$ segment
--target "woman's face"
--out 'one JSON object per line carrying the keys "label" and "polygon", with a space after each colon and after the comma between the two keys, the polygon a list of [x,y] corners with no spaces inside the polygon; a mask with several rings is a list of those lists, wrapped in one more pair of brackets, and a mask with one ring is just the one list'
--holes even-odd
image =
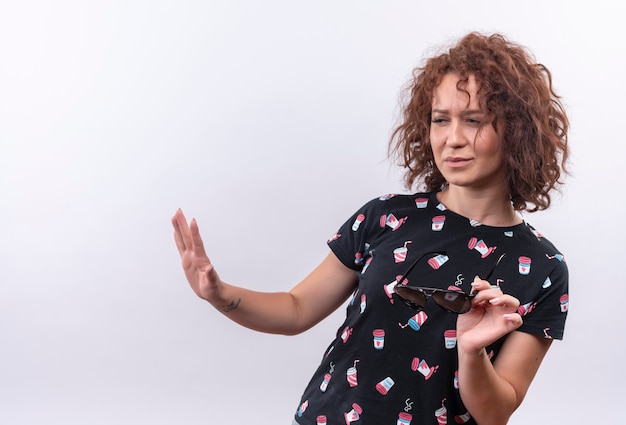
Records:
{"label": "woman's face", "polygon": [[430,126],[430,141],[436,166],[450,185],[479,190],[501,187],[506,191],[506,171],[503,158],[503,147],[499,136],[493,126],[493,116],[481,108],[477,92],[479,88],[474,77],[470,76],[465,88],[468,93],[458,90],[456,85],[459,80],[458,74],[446,74],[438,87],[434,90],[432,108],[432,120]]}

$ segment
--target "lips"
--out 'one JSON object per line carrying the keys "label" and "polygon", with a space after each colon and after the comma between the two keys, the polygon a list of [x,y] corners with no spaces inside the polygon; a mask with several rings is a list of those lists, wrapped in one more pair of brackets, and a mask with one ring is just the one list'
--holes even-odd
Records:
{"label": "lips", "polygon": [[447,165],[451,167],[461,167],[466,165],[470,163],[471,159],[472,158],[453,157],[449,157],[444,160],[446,164]]}

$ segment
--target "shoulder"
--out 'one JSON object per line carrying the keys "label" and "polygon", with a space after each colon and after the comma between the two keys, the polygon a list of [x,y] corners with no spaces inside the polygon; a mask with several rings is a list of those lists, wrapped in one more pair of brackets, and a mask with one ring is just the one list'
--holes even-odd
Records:
{"label": "shoulder", "polygon": [[419,193],[417,194],[385,194],[372,199],[365,203],[350,216],[328,242],[335,252],[344,251],[340,257],[345,262],[349,256],[351,262],[355,252],[361,252],[364,248],[367,252],[367,247],[389,234],[398,235],[397,229],[404,228],[407,221],[412,222],[415,214],[420,210],[416,207],[416,199],[428,199],[428,194]]}
{"label": "shoulder", "polygon": [[390,227],[395,230],[398,224],[403,223],[411,217],[419,216],[420,212],[432,211],[435,208],[436,198],[429,193],[415,193],[413,194],[386,194],[372,199],[362,206],[357,213],[355,213],[353,219],[359,217],[366,220],[371,225],[378,224],[381,228]]}
{"label": "shoulder", "polygon": [[554,260],[556,264],[565,263],[565,255],[542,233],[529,223],[525,222],[520,227],[518,235],[522,243],[522,246],[531,253],[544,257],[549,261]]}
{"label": "shoulder", "polygon": [[421,193],[405,194],[395,194],[391,193],[382,195],[372,199],[362,206],[361,210],[375,210],[383,212],[402,211],[402,210],[413,211],[426,208],[436,202],[436,198],[430,193]]}
{"label": "shoulder", "polygon": [[365,205],[374,206],[382,208],[397,207],[407,206],[412,204],[415,208],[415,198],[422,197],[428,198],[428,194],[421,193],[413,194],[409,194],[388,193],[379,196],[368,201]]}

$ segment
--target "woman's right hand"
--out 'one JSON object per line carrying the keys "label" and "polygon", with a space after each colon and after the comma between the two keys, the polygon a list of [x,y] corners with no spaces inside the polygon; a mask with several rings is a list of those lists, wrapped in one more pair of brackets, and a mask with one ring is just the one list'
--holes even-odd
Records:
{"label": "woman's right hand", "polygon": [[345,266],[332,252],[305,278],[288,292],[260,292],[231,285],[222,281],[215,270],[205,251],[195,219],[188,223],[180,208],[171,219],[175,230],[174,236],[187,280],[194,292],[232,320],[248,328],[264,332],[292,335],[305,331],[326,317],[340,306],[355,289],[357,281],[355,271]]}
{"label": "woman's right hand", "polygon": [[193,291],[201,298],[213,304],[220,299],[219,293],[223,285],[219,277],[205,251],[196,220],[194,218],[189,225],[181,209],[178,209],[172,218],[172,222],[174,229],[174,237],[179,254],[181,258],[182,266],[187,279]]}

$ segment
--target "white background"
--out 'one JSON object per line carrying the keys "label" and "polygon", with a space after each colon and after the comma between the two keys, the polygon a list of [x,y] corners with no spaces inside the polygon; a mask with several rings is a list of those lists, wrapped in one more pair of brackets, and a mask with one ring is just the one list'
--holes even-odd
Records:
{"label": "white background", "polygon": [[303,389],[342,318],[343,308],[309,332],[293,337],[258,334],[233,324],[193,295],[182,275],[169,221],[178,206],[198,221],[210,255],[223,279],[258,290],[286,290],[299,281],[327,254],[326,240],[363,202],[385,193],[404,192],[398,171],[386,157],[386,144],[398,114],[398,97],[412,70],[433,47],[446,44],[469,30],[498,31],[527,46],[550,68],[571,118],[572,175],[550,211],[524,216],[565,253],[571,276],[571,311],[564,341],[554,343],[512,424],[618,423],[623,414],[625,372],[623,365],[623,209],[625,24],[611,2],[527,1],[523,2],[323,1],[4,1],[0,2],[0,406],[1,424],[289,424]]}

